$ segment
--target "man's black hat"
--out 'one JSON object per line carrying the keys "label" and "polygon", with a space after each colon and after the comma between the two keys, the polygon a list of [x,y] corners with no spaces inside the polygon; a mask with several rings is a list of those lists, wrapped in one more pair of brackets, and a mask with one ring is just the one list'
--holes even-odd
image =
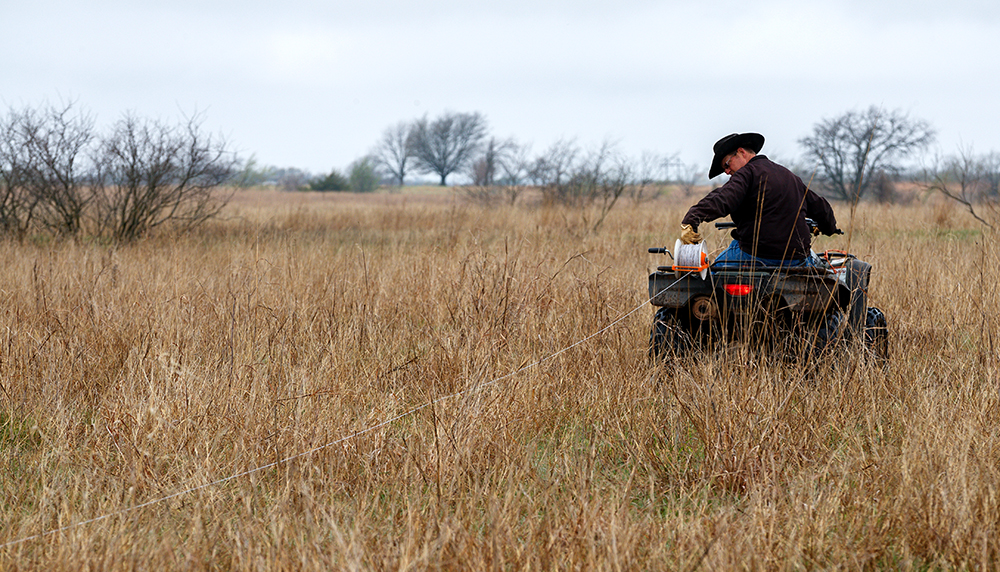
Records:
{"label": "man's black hat", "polygon": [[722,164],[722,159],[727,155],[734,152],[740,148],[752,150],[756,155],[764,145],[764,138],[761,134],[755,133],[749,133],[739,134],[735,133],[722,138],[716,142],[713,148],[714,156],[709,173],[709,179],[716,177],[724,171]]}

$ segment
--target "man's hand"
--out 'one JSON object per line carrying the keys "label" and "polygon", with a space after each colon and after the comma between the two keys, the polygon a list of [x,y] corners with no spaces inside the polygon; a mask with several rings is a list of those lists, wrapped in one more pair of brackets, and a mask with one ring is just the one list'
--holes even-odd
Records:
{"label": "man's hand", "polygon": [[697,231],[693,229],[691,225],[687,224],[681,224],[681,234],[680,239],[683,244],[696,244],[701,242],[701,238]]}
{"label": "man's hand", "polygon": [[818,225],[813,225],[811,228],[811,234],[816,237],[820,236],[822,234],[827,236],[842,235],[845,233],[840,229],[835,227],[830,231],[821,231]]}

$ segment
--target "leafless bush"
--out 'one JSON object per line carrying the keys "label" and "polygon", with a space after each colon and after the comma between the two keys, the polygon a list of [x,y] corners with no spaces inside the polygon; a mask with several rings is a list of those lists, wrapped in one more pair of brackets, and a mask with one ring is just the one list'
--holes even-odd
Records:
{"label": "leafless bush", "polygon": [[995,151],[985,155],[977,156],[972,149],[962,147],[957,155],[936,161],[935,165],[925,171],[922,186],[928,191],[940,193],[946,197],[963,205],[973,217],[992,229],[994,225],[983,217],[996,218],[1000,198],[1000,156]]}
{"label": "leafless bush", "polygon": [[201,132],[200,120],[196,115],[182,125],[173,126],[150,120],[145,120],[129,114],[116,123],[111,134],[102,141],[95,180],[96,217],[99,232],[123,241],[132,240],[167,222],[177,223],[185,227],[194,226],[216,215],[229,197],[219,197],[215,191],[233,175],[239,162],[223,142]]}
{"label": "leafless bush", "polygon": [[705,171],[701,166],[694,164],[687,164],[677,161],[677,166],[672,181],[685,198],[692,196],[699,184],[705,180]]}
{"label": "leafless bush", "polygon": [[473,163],[469,174],[473,183],[464,189],[467,197],[474,203],[488,205],[501,203],[511,205],[515,204],[523,192],[529,180],[531,163],[528,157],[530,147],[517,143],[514,139],[500,140],[492,139],[486,144],[484,154]]}
{"label": "leafless bush", "polygon": [[529,182],[530,177],[531,163],[529,158],[530,146],[518,144],[512,141],[510,146],[507,150],[499,159],[500,176],[498,183],[507,203],[511,205],[515,204],[517,200]]}
{"label": "leafless bush", "polygon": [[884,171],[874,174],[872,185],[873,197],[878,203],[889,204],[896,203],[900,197],[897,191],[895,177],[891,174]]}
{"label": "leafless bush", "polygon": [[23,237],[33,222],[39,198],[37,194],[31,192],[32,160],[25,130],[21,127],[25,117],[19,112],[12,111],[0,121],[0,230],[6,236]]}
{"label": "leafless bush", "polygon": [[544,189],[553,186],[557,187],[562,184],[575,164],[577,159],[581,152],[579,147],[574,140],[560,140],[555,143],[533,161],[528,172],[528,178],[531,183]]}
{"label": "leafless bush", "polygon": [[0,208],[3,230],[22,238],[32,228],[37,226],[62,235],[74,235],[80,232],[82,221],[91,198],[87,183],[93,171],[91,152],[95,140],[94,123],[90,116],[76,110],[72,102],[59,107],[47,105],[39,109],[26,108],[19,110],[11,109],[2,124],[3,141],[0,145],[0,168],[3,172],[3,204]]}
{"label": "leafless bush", "polygon": [[635,179],[628,189],[628,197],[635,203],[641,203],[653,199],[661,193],[664,184],[669,178],[670,165],[677,161],[677,155],[665,156],[650,152],[643,152],[636,165],[636,175]]}
{"label": "leafless bush", "polygon": [[240,162],[224,142],[202,134],[198,115],[175,127],[129,115],[117,122],[107,136],[95,132],[93,118],[70,104],[10,110],[0,123],[0,231],[21,240],[32,231],[77,237],[89,232],[119,240],[131,240],[169,221],[187,228],[216,215],[228,198],[215,193],[216,188],[230,181]]}
{"label": "leafless bush", "polygon": [[571,169],[565,182],[554,182],[543,187],[543,195],[546,202],[582,208],[596,207],[598,211],[592,226],[593,231],[601,226],[607,215],[627,190],[637,184],[636,174],[637,170],[633,162],[620,153],[612,143],[606,142],[575,164],[571,164]]}
{"label": "leafless bush", "polygon": [[499,140],[495,137],[491,137],[484,146],[483,153],[480,157],[472,162],[469,174],[473,185],[484,186],[490,186],[495,183],[501,157],[517,144],[512,140]]}
{"label": "leafless bush", "polygon": [[[282,190],[289,192],[300,191],[312,188],[313,175],[310,172],[294,167],[278,169],[276,175],[276,185]],[[331,171],[331,175],[334,173],[341,177],[343,176],[336,170]]]}

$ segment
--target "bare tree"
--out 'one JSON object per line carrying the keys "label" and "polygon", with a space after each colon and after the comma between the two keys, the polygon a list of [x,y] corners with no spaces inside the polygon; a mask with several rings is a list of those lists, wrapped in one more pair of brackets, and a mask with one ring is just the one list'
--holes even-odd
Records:
{"label": "bare tree", "polygon": [[498,183],[506,202],[510,205],[514,205],[524,190],[530,177],[531,163],[529,159],[530,145],[519,145],[511,139],[504,153],[500,156],[498,161],[500,173]]}
{"label": "bare tree", "polygon": [[636,184],[636,166],[618,151],[614,144],[606,141],[596,150],[590,153],[583,161],[579,163],[566,184],[562,186],[566,189],[560,194],[571,202],[581,206],[597,205],[598,213],[591,230],[597,231],[606,217],[627,189]]}
{"label": "bare tree", "polygon": [[12,236],[20,240],[26,235],[32,224],[39,197],[36,193],[31,192],[31,174],[35,168],[32,164],[33,159],[28,142],[28,133],[22,126],[27,112],[11,109],[6,116],[0,119],[0,231],[7,236]]}
{"label": "bare tree", "polygon": [[[577,147],[560,144],[552,148],[536,162],[536,169],[540,164],[547,170],[544,180],[550,181],[542,187],[543,201],[550,204],[561,204],[581,209],[584,225],[596,231],[619,200],[628,190],[645,183],[636,177],[640,169],[620,152],[612,142],[604,142],[601,146],[577,161]],[[597,207],[597,212],[592,225],[586,210]]]}
{"label": "bare tree", "polygon": [[0,145],[0,168],[3,172],[4,198],[0,209],[4,227],[22,237],[34,224],[62,235],[75,235],[80,231],[83,218],[91,197],[88,187],[92,146],[95,139],[93,120],[90,116],[75,109],[72,102],[59,107],[46,105],[39,110],[28,108],[10,112],[3,126],[3,141]]}
{"label": "bare tree", "polygon": [[696,164],[689,164],[677,161],[673,181],[685,198],[692,196],[699,184],[705,181],[705,173],[704,168]]}
{"label": "bare tree", "polygon": [[653,152],[645,151],[641,155],[635,167],[635,176],[628,190],[628,197],[636,204],[653,199],[662,191],[663,184],[668,178],[669,166],[677,161],[677,155],[663,156]]}
{"label": "bare tree", "polygon": [[448,112],[430,123],[426,117],[415,122],[413,126],[413,154],[417,168],[426,173],[434,173],[440,176],[440,184],[444,187],[448,175],[466,168],[479,150],[487,132],[486,119],[480,113],[459,113]]}
{"label": "bare tree", "polygon": [[467,198],[479,204],[489,205],[503,202],[510,205],[514,205],[524,189],[528,179],[530,163],[528,157],[529,147],[520,145],[513,139],[499,140],[491,137],[485,146],[482,156],[472,164],[470,171],[471,184],[464,189]]}
{"label": "bare tree", "polygon": [[559,140],[534,160],[529,173],[529,180],[535,185],[541,187],[557,186],[563,183],[564,179],[573,168],[580,153],[580,149],[574,140]]}
{"label": "bare tree", "polygon": [[895,162],[923,150],[933,142],[935,133],[927,122],[911,118],[898,110],[887,112],[875,106],[871,106],[865,112],[850,111],[832,119],[825,119],[815,125],[811,136],[800,139],[799,143],[806,148],[808,158],[816,164],[819,187],[837,198],[849,201],[855,201],[863,197],[870,188],[877,173],[895,173],[898,168]]}
{"label": "bare tree", "polygon": [[230,180],[240,162],[223,141],[201,133],[199,116],[191,117],[183,125],[171,126],[156,121],[144,120],[128,114],[116,123],[111,134],[102,141],[95,184],[97,207],[95,216],[100,230],[120,241],[130,241],[167,222],[189,227],[199,224],[216,215],[232,194],[220,195],[216,192],[219,186]]}
{"label": "bare tree", "polygon": [[413,154],[413,124],[402,121],[384,131],[381,138],[370,154],[378,167],[389,173],[398,186],[403,186]]}
{"label": "bare tree", "polygon": [[482,155],[471,163],[470,174],[473,185],[484,186],[492,186],[495,182],[501,162],[506,155],[518,145],[512,139],[500,140],[491,136],[483,147]]}
{"label": "bare tree", "polygon": [[992,229],[992,224],[983,217],[976,207],[984,206],[995,213],[998,200],[997,189],[1000,184],[1000,158],[995,152],[982,156],[976,156],[971,148],[962,147],[956,155],[939,161],[930,169],[925,171],[923,185],[926,190],[940,193],[946,197],[963,205],[974,218]]}
{"label": "bare tree", "polygon": [[88,231],[120,240],[131,240],[168,221],[189,225],[197,224],[216,214],[228,197],[218,197],[214,188],[231,181],[240,160],[222,142],[202,135],[198,116],[175,128],[127,115],[115,125],[110,135],[100,135],[94,129],[94,120],[70,103],[59,107],[47,105],[37,109],[12,110],[0,120],[0,231],[21,238],[32,231],[46,231],[66,236],[78,236]]}
{"label": "bare tree", "polygon": [[309,189],[318,190],[346,190],[346,182],[343,188],[336,188],[342,180],[346,180],[341,173],[334,168],[328,176],[320,175],[318,182],[310,172],[295,167],[277,168],[274,173],[275,185],[283,191],[291,192]]}
{"label": "bare tree", "polygon": [[1000,198],[1000,154],[994,151],[980,157],[980,186],[983,199],[989,201],[996,203]]}

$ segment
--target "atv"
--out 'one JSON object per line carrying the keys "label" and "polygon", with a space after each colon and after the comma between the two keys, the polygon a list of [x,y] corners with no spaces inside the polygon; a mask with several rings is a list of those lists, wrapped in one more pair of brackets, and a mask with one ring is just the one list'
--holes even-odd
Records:
{"label": "atv", "polygon": [[[775,349],[786,358],[812,357],[857,339],[881,361],[888,358],[888,333],[886,317],[878,308],[867,305],[871,265],[844,251],[828,250],[817,256],[819,264],[798,267],[724,263],[708,263],[704,254],[700,268],[678,264],[678,257],[664,248],[650,248],[649,252],[669,255],[675,262],[670,266],[660,266],[648,278],[651,305],[657,307],[650,335],[650,356],[657,360],[740,341]],[[735,223],[721,222],[714,225],[720,229],[735,228]],[[684,249],[678,240],[675,251]]]}

